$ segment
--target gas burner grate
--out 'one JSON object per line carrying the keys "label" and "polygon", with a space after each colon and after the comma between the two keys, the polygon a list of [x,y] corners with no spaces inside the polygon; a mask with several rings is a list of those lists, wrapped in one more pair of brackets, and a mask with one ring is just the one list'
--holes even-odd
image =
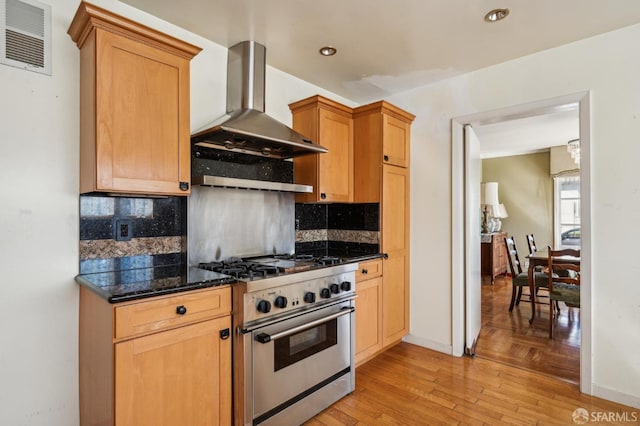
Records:
{"label": "gas burner grate", "polygon": [[333,265],[341,263],[343,261],[341,258],[329,256],[325,256],[318,258],[314,259],[314,262],[321,265],[325,266],[329,265]]}
{"label": "gas burner grate", "polygon": [[200,263],[198,267],[238,278],[246,278],[250,279],[267,277],[268,276],[279,275],[279,270],[274,266],[247,261],[239,258],[231,258],[221,262],[216,261],[205,263]]}

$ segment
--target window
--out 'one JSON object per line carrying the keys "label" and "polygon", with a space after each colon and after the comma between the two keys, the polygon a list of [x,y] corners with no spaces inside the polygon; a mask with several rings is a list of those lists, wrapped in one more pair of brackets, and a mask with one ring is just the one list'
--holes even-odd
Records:
{"label": "window", "polygon": [[580,176],[563,176],[554,178],[555,206],[555,240],[554,245],[557,247],[573,247],[581,245],[580,197]]}

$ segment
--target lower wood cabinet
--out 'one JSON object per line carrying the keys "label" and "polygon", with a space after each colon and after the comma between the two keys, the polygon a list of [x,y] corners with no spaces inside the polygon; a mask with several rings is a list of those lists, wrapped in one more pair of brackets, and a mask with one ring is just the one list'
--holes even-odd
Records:
{"label": "lower wood cabinet", "polygon": [[357,366],[365,362],[382,349],[382,260],[373,260],[365,262],[360,262],[358,270],[356,274],[356,289],[357,293],[355,317],[356,324],[355,341],[355,361]]}
{"label": "lower wood cabinet", "polygon": [[86,288],[81,287],[80,302],[80,415],[81,425],[174,425],[179,424],[198,425],[231,424],[231,315],[231,296],[229,287],[196,291],[118,304],[110,304]]}

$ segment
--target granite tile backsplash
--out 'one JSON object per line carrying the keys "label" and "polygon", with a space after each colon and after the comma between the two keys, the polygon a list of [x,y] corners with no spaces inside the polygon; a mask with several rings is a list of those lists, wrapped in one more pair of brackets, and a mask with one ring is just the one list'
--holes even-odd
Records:
{"label": "granite tile backsplash", "polygon": [[[80,200],[80,274],[179,264],[186,263],[186,232],[187,226],[186,197],[152,198],[114,197],[88,195],[81,195]],[[121,240],[116,240],[116,230],[129,233]]]}
{"label": "granite tile backsplash", "polygon": [[344,257],[373,254],[379,252],[379,203],[353,204],[307,204],[297,203],[295,211],[296,225],[296,237],[295,252],[301,254],[326,255]]}

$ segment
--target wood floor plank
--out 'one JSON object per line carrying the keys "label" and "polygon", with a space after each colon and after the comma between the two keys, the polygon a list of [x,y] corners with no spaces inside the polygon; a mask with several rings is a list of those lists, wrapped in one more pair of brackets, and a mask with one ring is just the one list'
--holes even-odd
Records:
{"label": "wood floor plank", "polygon": [[[455,357],[406,343],[401,343],[356,369],[356,390],[307,422],[307,426],[347,425],[351,426],[374,425],[545,425],[550,424],[571,425],[573,412],[580,407],[591,413],[626,413],[628,419],[640,418],[640,410],[580,393],[579,388],[576,384],[547,375],[480,358]],[[629,422],[606,422],[607,425],[630,424]]]}
{"label": "wood floor plank", "polygon": [[561,378],[579,384],[580,348],[580,310],[576,308],[568,308],[561,303],[561,313],[555,321],[554,339],[548,339],[548,319],[549,305],[536,305],[536,316],[532,325],[528,322],[531,312],[530,302],[524,300],[509,313],[508,309],[511,295],[511,281],[508,277],[504,280],[497,280],[493,286],[488,280],[483,280],[481,291],[482,298],[481,309],[482,325],[476,348],[477,356]]}

